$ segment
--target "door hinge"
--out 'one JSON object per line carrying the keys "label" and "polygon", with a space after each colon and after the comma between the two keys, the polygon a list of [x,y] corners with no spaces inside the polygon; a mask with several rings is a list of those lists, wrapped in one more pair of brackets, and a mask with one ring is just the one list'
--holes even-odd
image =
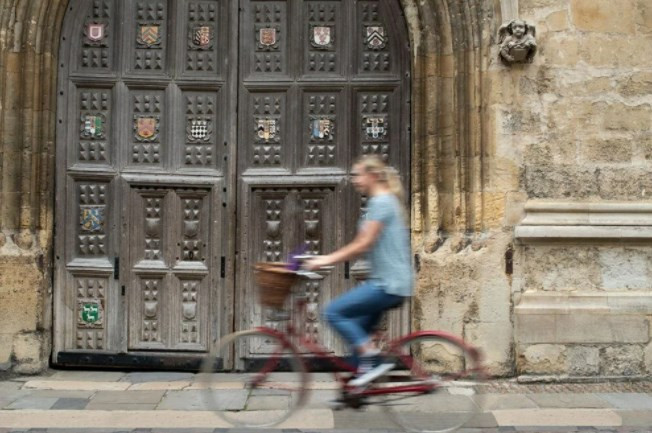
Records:
{"label": "door hinge", "polygon": [[126,289],[125,285],[122,285],[121,288],[121,295],[124,296],[125,296]]}
{"label": "door hinge", "polygon": [[414,265],[416,273],[418,273],[420,270],[421,265],[420,260],[420,256],[419,254],[415,254],[414,257]]}
{"label": "door hinge", "polygon": [[119,257],[114,257],[114,279],[117,280],[120,278],[120,261]]}
{"label": "door hinge", "polygon": [[226,270],[225,268],[226,264],[225,256],[223,256],[221,257],[221,261],[220,274],[221,278],[225,278],[225,274]]}
{"label": "door hinge", "polygon": [[351,262],[347,261],[345,263],[345,269],[344,271],[345,275],[345,279],[349,279],[350,277],[350,263]]}

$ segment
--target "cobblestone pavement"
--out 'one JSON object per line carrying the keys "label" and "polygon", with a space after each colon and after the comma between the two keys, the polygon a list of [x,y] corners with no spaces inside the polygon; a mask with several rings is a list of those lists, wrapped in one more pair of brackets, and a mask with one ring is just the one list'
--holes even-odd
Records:
{"label": "cobblestone pavement", "polygon": [[[191,373],[86,371],[51,371],[39,376],[14,377],[0,382],[0,433],[207,433],[211,432],[248,433],[252,431],[215,427],[229,425],[217,422],[214,414],[203,399],[199,377]],[[483,412],[459,433],[527,432],[531,433],[590,432],[619,433],[652,433],[652,381],[565,384],[519,383],[513,380],[493,380],[483,385],[478,403]],[[304,411],[284,429],[260,429],[259,432],[308,433],[398,433],[382,407],[373,406],[361,411],[347,409],[335,411],[326,403],[337,395],[336,386],[329,374],[317,373],[312,375],[311,399]],[[225,390],[227,405],[239,400],[240,375],[223,375],[235,387]],[[270,398],[270,404],[279,404]]]}

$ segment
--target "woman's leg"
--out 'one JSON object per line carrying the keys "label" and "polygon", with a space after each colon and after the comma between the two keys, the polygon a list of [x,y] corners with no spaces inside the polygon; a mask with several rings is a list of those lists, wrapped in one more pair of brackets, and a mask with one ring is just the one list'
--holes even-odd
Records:
{"label": "woman's leg", "polygon": [[402,297],[388,294],[372,282],[368,281],[345,293],[331,302],[324,311],[323,315],[327,322],[351,345],[360,351],[369,340],[369,334],[378,322],[383,312],[387,309],[397,305],[403,301]]}

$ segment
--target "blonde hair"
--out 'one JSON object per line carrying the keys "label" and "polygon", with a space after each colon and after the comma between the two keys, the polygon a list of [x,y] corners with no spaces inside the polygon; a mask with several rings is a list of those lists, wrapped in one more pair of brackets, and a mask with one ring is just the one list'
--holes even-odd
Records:
{"label": "blonde hair", "polygon": [[404,203],[405,194],[400,177],[396,169],[388,165],[377,155],[371,154],[373,155],[363,155],[356,160],[355,165],[360,165],[368,173],[377,174],[379,182],[385,183],[392,194],[396,196],[402,207]]}

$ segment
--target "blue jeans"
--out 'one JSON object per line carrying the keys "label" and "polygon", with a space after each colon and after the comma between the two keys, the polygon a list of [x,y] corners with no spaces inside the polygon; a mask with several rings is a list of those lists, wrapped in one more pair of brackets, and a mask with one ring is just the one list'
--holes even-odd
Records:
{"label": "blue jeans", "polygon": [[367,281],[340,296],[327,305],[323,313],[323,317],[344,339],[352,348],[354,361],[357,366],[357,353],[355,349],[365,344],[370,339],[369,335],[374,329],[380,320],[384,311],[400,305],[404,301],[405,297],[386,293],[384,290],[371,281]]}

